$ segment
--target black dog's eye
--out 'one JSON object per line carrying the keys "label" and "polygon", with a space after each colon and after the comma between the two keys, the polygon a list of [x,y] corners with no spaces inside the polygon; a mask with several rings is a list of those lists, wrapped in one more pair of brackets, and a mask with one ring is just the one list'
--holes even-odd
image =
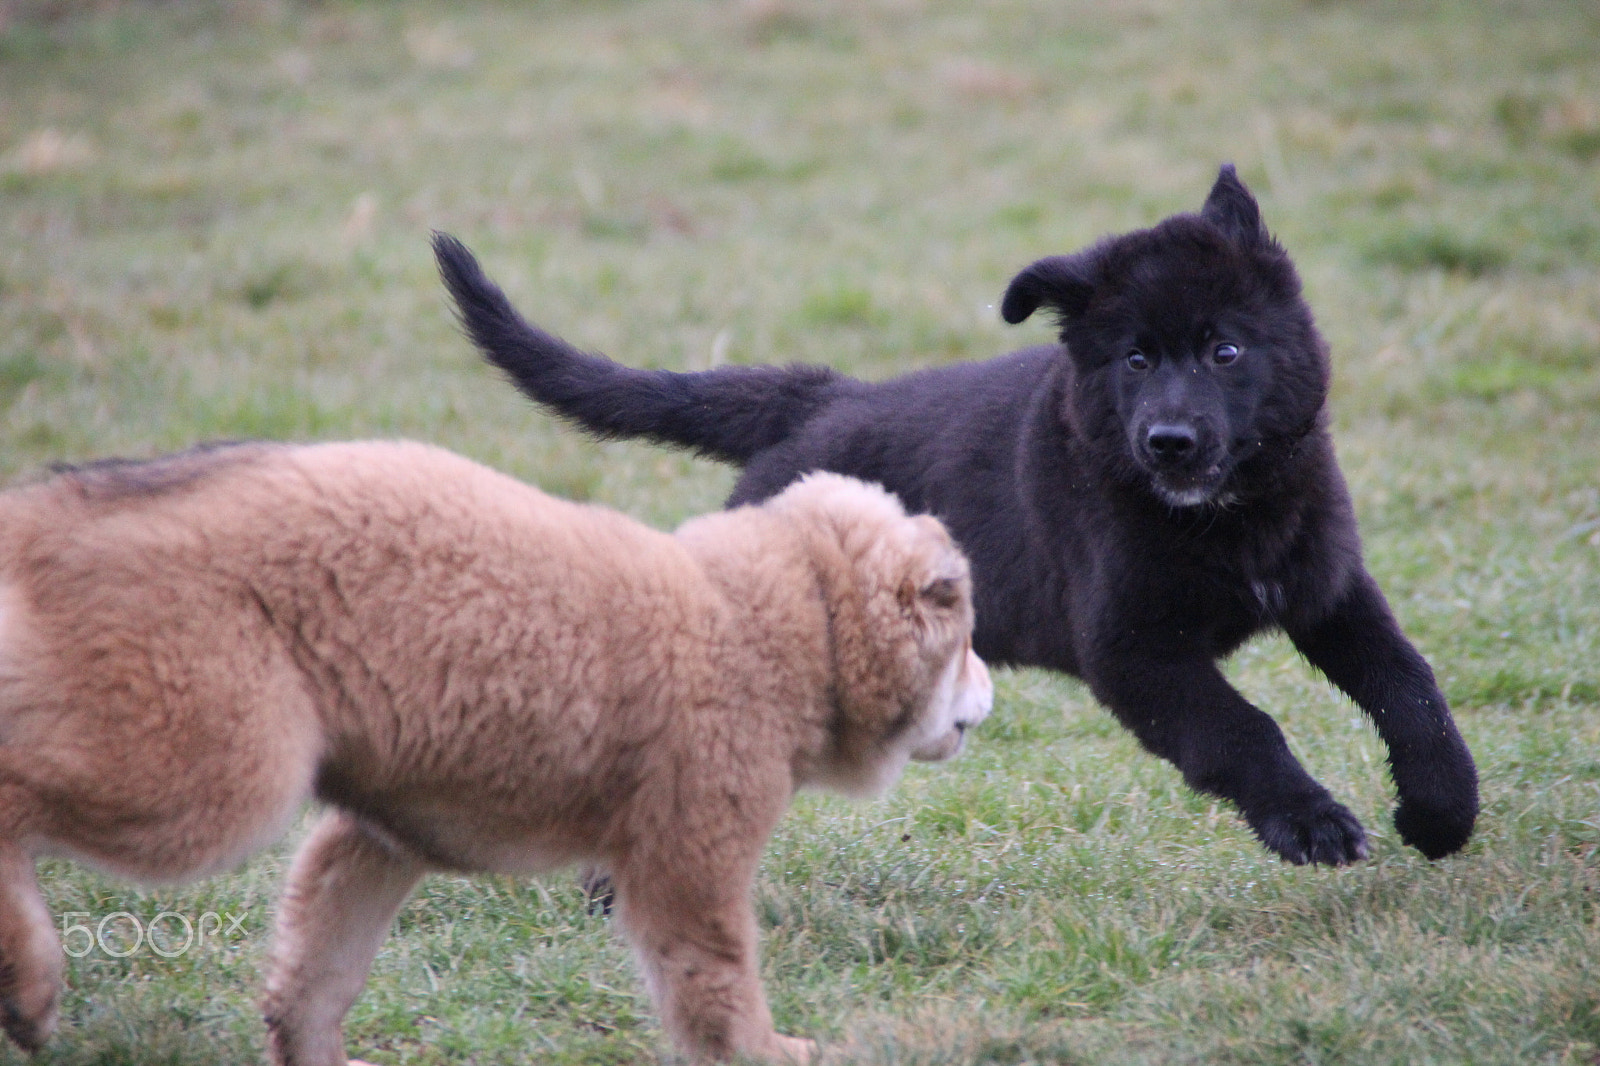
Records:
{"label": "black dog's eye", "polygon": [[1236,345],[1229,343],[1223,343],[1216,346],[1213,353],[1213,361],[1215,365],[1224,366],[1232,363],[1237,360],[1240,354],[1240,349]]}
{"label": "black dog's eye", "polygon": [[1127,364],[1132,370],[1140,371],[1148,369],[1150,365],[1148,357],[1141,351],[1137,349],[1131,349],[1126,357]]}

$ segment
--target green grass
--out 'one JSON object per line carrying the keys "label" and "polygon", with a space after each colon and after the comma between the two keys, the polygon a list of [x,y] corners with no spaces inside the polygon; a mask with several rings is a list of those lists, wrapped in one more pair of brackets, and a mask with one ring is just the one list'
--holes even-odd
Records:
{"label": "green grass", "polygon": [[[13,0],[0,4],[0,478],[26,477],[53,460],[154,453],[205,438],[411,436],[439,442],[570,496],[605,502],[663,526],[719,505],[728,470],[632,443],[596,446],[534,411],[478,363],[453,328],[426,249],[432,227],[467,239],[528,314],[581,344],[645,366],[813,360],[871,377],[999,352],[1047,337],[1045,324],[1003,328],[993,307],[1012,273],[1035,258],[1198,206],[1220,162],[1234,160],[1297,261],[1336,359],[1335,430],[1374,571],[1447,689],[1483,774],[1484,818],[1466,854],[1430,864],[1395,839],[1382,749],[1370,728],[1278,639],[1253,643],[1229,665],[1242,689],[1281,719],[1298,754],[1374,832],[1374,859],[1351,869],[1291,869],[1267,857],[1227,809],[1188,791],[1068,680],[1025,671],[1001,675],[997,712],[956,767],[914,770],[890,799],[863,807],[807,795],[772,844],[758,889],[769,989],[781,1026],[820,1037],[840,1060],[874,1063],[1584,1063],[1600,1058],[1600,159],[1600,13],[1566,0],[1365,4],[1260,0],[1094,4],[1076,0],[525,0],[483,3]],[[565,873],[529,882],[435,878],[406,910],[350,1020],[351,1050],[382,1063],[635,1062],[666,1054],[647,1000],[622,948]],[[232,914],[242,927],[187,954],[73,959],[63,1032],[39,1062],[192,1066],[257,1058],[262,1037],[253,1002],[283,848],[232,875],[181,889],[141,892],[56,862],[42,876],[54,912]]]}

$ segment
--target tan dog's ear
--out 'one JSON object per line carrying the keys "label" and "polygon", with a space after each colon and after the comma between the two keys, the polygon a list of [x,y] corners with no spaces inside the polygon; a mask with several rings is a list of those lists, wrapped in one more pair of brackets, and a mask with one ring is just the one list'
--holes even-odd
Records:
{"label": "tan dog's ear", "polygon": [[946,613],[959,608],[969,594],[965,566],[952,565],[952,559],[947,559],[930,575],[925,571],[919,576],[908,576],[898,588],[898,599],[903,615],[913,619],[920,628],[930,622],[933,615]]}
{"label": "tan dog's ear", "polygon": [[948,611],[959,607],[968,593],[968,565],[943,524],[931,516],[918,514],[912,520],[927,539],[917,545],[916,561],[909,563],[913,572],[906,575],[897,591],[899,604],[904,615],[916,617],[920,625],[927,611]]}

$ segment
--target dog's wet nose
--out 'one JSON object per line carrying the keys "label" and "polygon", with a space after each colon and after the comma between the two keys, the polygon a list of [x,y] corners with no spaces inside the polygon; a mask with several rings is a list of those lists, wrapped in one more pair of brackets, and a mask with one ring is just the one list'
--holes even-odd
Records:
{"label": "dog's wet nose", "polygon": [[1195,452],[1198,442],[1198,435],[1193,426],[1178,423],[1158,423],[1147,429],[1146,442],[1151,453],[1159,462],[1176,463],[1188,460]]}

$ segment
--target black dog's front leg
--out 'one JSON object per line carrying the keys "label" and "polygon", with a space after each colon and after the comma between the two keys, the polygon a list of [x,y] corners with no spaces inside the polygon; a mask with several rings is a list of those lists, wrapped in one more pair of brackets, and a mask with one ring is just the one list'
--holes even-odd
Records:
{"label": "black dog's front leg", "polygon": [[1393,820],[1402,840],[1430,858],[1439,858],[1461,849],[1472,834],[1479,805],[1476,767],[1428,664],[1404,636],[1374,580],[1363,571],[1334,613],[1312,626],[1288,628],[1289,635],[1302,654],[1368,713],[1388,748],[1391,771],[1400,798]]}
{"label": "black dog's front leg", "polygon": [[1340,865],[1367,857],[1366,836],[1358,820],[1307,773],[1290,752],[1278,724],[1235,691],[1210,659],[1199,654],[1177,659],[1121,652],[1098,658],[1085,672],[1094,693],[1149,750],[1175,764],[1191,787],[1233,801],[1263,844],[1290,862]]}

